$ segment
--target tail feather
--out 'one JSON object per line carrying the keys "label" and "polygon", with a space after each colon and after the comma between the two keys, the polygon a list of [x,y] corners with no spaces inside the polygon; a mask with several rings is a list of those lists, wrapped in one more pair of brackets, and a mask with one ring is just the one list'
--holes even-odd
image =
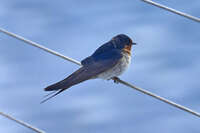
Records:
{"label": "tail feather", "polygon": [[[45,102],[54,97],[66,89],[62,89],[62,90],[51,92],[53,93],[48,94],[49,98],[48,96],[47,98],[43,100],[40,102],[41,104]],[[50,95],[51,96],[49,96],[49,95]]]}
{"label": "tail feather", "polygon": [[53,91],[61,89],[66,89],[70,87],[71,87],[68,80],[66,79],[65,79],[61,81],[49,86],[43,89],[46,91]]}
{"label": "tail feather", "polygon": [[86,69],[83,67],[77,70],[77,71],[73,73],[65,79],[61,81],[49,86],[44,89],[46,91],[54,91],[46,95],[50,97],[48,97],[41,102],[42,103],[43,103],[59,94],[60,93],[74,85],[89,79],[92,77],[90,76],[92,75],[88,74],[87,69]]}
{"label": "tail feather", "polygon": [[63,89],[67,89],[72,86],[88,79],[88,77],[84,77],[85,69],[86,68],[82,67],[76,71],[69,76],[63,80],[47,87],[43,90],[48,91],[53,91]]}
{"label": "tail feather", "polygon": [[67,78],[59,82],[49,86],[44,89],[46,91],[53,91],[51,92],[45,96],[46,98],[40,102],[41,104],[45,102],[54,97],[65,90],[72,86],[73,85],[68,83],[68,79]]}

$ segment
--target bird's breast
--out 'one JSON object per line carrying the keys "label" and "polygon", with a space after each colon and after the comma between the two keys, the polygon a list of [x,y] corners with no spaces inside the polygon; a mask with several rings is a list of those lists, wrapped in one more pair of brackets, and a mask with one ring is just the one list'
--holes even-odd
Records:
{"label": "bird's breast", "polygon": [[113,77],[121,75],[128,67],[131,61],[131,56],[128,54],[130,53],[128,53],[124,51],[125,52],[122,52],[123,57],[122,57],[116,65],[112,68],[98,75],[97,77],[103,79],[111,79]]}

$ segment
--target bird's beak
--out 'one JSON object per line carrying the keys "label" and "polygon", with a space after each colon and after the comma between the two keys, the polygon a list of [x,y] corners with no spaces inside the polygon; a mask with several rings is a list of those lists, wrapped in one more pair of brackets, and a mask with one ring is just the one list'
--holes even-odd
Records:
{"label": "bird's beak", "polygon": [[132,45],[136,45],[138,43],[133,42]]}

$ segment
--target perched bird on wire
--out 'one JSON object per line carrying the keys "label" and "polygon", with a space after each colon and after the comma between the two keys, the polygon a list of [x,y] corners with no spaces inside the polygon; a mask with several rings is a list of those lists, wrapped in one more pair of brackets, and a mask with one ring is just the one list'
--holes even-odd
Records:
{"label": "perched bird on wire", "polygon": [[104,44],[100,47],[90,56],[81,61],[82,67],[80,68],[76,71],[63,80],[47,87],[43,90],[48,91],[54,91],[46,96],[51,95],[51,96],[41,102],[42,103],[57,95],[72,86],[87,80],[96,78],[107,79],[105,80],[113,79],[116,83],[117,81],[117,76],[121,75],[127,68],[129,65],[131,61],[131,51],[132,45],[136,45],[128,36],[123,34],[119,34],[111,39],[111,40]]}

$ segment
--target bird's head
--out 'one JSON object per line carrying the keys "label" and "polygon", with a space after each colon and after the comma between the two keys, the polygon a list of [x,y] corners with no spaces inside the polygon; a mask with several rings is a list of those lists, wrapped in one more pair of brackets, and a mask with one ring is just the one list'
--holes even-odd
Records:
{"label": "bird's head", "polygon": [[112,40],[111,40],[115,48],[120,49],[118,50],[122,50],[130,54],[132,45],[136,45],[136,43],[133,43],[133,41],[128,36],[123,34],[120,34],[112,38]]}

